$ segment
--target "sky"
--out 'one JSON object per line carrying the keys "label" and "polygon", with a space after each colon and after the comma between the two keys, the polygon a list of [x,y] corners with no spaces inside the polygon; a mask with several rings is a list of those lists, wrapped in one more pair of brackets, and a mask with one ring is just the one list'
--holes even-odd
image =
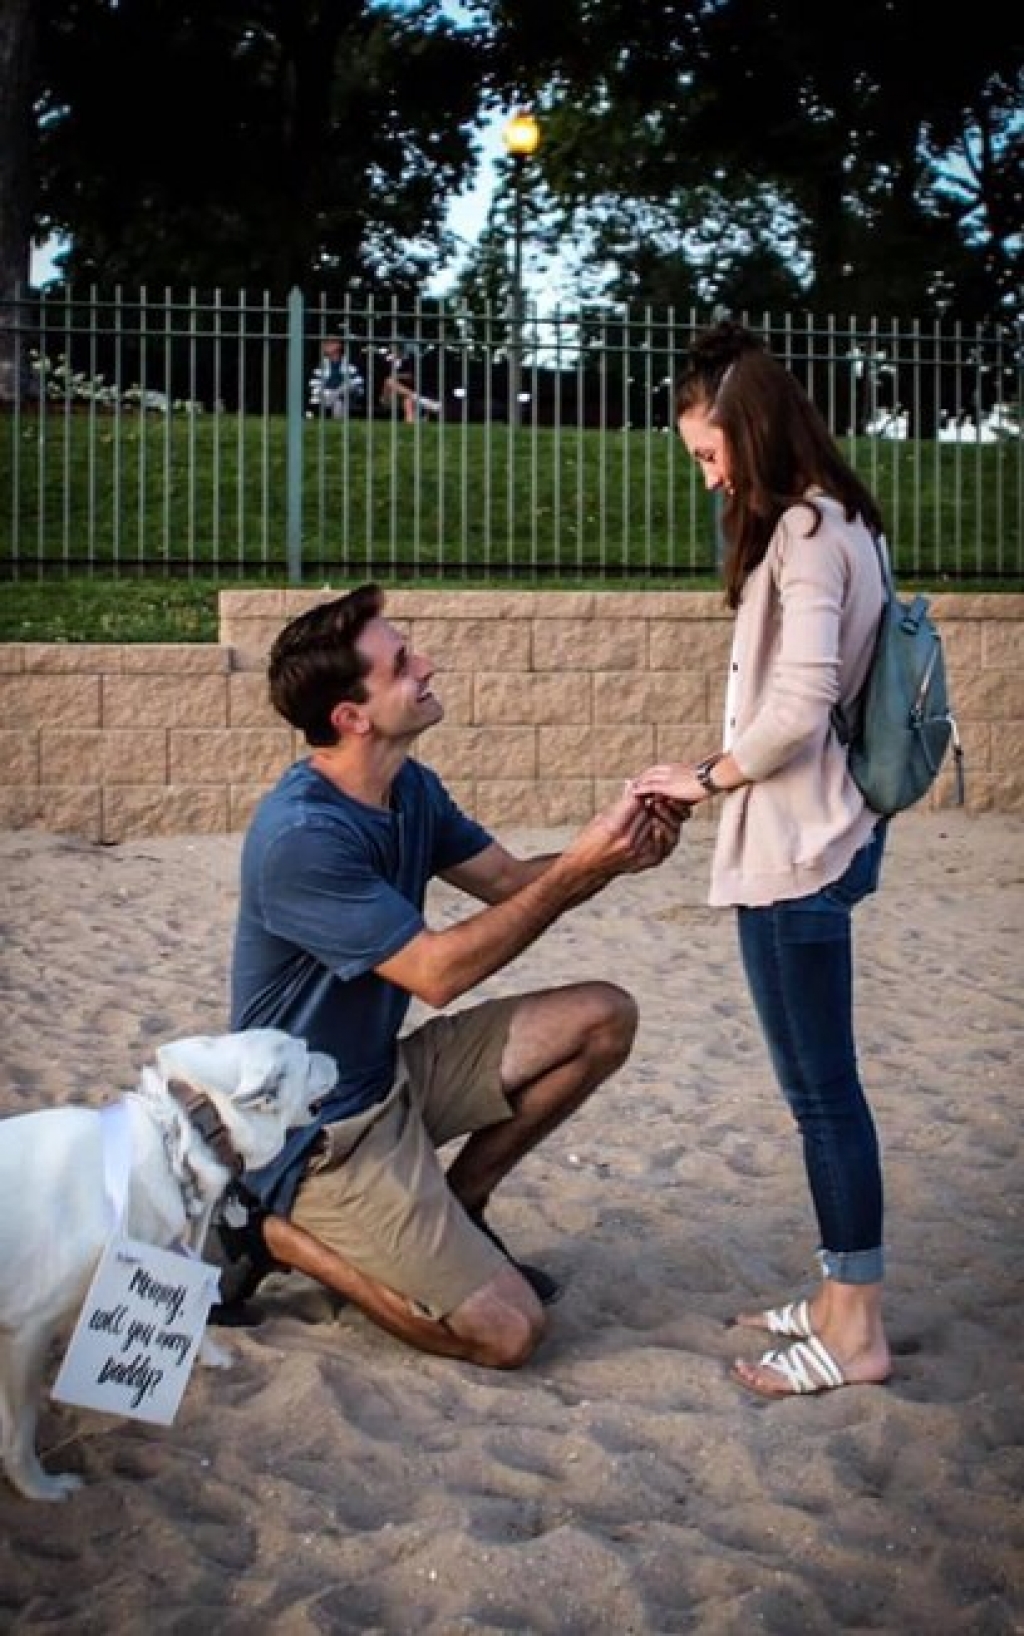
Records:
{"label": "sky", "polygon": [[[477,240],[483,228],[495,186],[495,162],[503,154],[502,131],[509,114],[493,116],[482,132],[480,157],[474,182],[468,190],[451,201],[447,217],[447,226],[462,242],[466,251]],[[462,256],[440,268],[425,292],[430,295],[447,294]]]}

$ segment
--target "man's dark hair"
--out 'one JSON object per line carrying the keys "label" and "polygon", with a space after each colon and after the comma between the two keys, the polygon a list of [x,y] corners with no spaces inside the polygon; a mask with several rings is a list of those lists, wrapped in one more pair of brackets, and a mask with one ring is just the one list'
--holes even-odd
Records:
{"label": "man's dark hair", "polygon": [[383,594],[379,586],[370,582],[339,598],[316,605],[287,623],[272,645],[268,669],[270,700],[276,710],[316,748],[336,744],[338,736],[330,718],[339,701],[363,702],[367,694],[362,680],[370,666],[355,646],[365,626],[381,613]]}

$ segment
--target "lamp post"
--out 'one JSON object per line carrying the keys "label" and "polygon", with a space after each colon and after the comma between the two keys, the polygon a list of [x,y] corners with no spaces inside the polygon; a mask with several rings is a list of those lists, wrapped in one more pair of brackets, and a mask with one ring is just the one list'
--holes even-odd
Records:
{"label": "lamp post", "polygon": [[510,422],[518,422],[521,410],[523,313],[523,180],[526,162],[536,151],[540,142],[540,130],[537,120],[529,110],[519,110],[506,124],[503,134],[504,145],[513,162],[513,270],[510,339],[509,414]]}

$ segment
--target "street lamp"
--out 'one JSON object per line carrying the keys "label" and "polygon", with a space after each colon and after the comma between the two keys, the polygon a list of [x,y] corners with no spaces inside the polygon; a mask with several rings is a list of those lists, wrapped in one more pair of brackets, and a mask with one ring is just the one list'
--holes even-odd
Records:
{"label": "street lamp", "polygon": [[510,353],[509,420],[518,422],[521,408],[520,400],[522,373],[523,309],[523,179],[526,162],[536,151],[540,142],[540,128],[534,115],[529,110],[520,110],[507,122],[503,134],[504,145],[513,162],[513,266]]}

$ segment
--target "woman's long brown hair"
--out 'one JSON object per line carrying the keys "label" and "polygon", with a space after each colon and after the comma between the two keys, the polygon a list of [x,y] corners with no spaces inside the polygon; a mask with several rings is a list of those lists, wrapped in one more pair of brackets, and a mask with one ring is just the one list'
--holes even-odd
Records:
{"label": "woman's long brown hair", "polygon": [[820,524],[821,513],[809,491],[817,490],[841,504],[848,521],[859,515],[876,536],[883,532],[883,520],[877,501],[840,453],[824,419],[794,375],[745,326],[725,320],[699,335],[691,347],[676,390],[676,416],[702,412],[725,436],[731,481],[723,505],[721,525],[727,548],[723,572],[728,606],[737,608],[746,579],[763,558],[781,514],[798,502],[813,514],[812,534]]}

